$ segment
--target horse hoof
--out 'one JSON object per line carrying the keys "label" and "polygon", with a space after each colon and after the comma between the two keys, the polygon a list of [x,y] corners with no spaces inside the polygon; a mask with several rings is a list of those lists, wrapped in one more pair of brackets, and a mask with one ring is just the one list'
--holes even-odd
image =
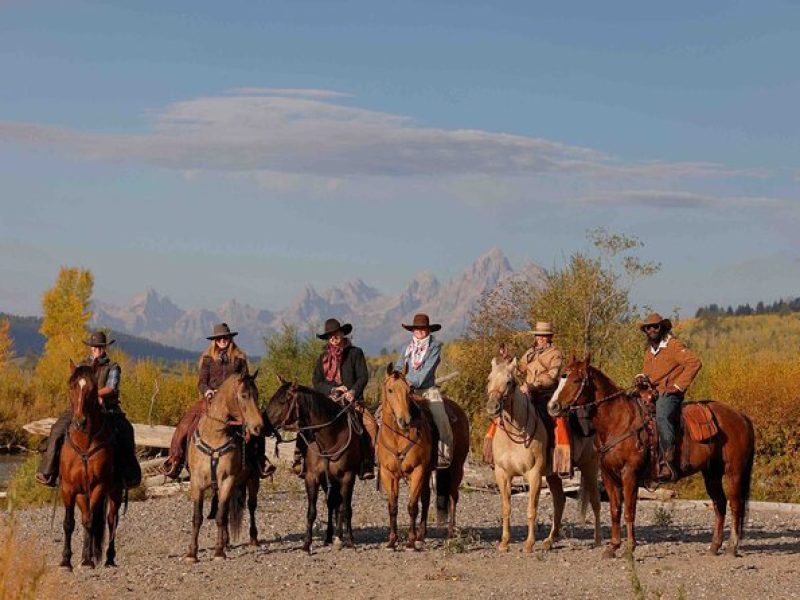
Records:
{"label": "horse hoof", "polygon": [[604,559],[612,559],[616,557],[616,552],[614,548],[609,547],[604,550],[604,551],[602,555]]}
{"label": "horse hoof", "polygon": [[193,564],[198,562],[198,560],[196,556],[188,555],[183,558],[183,562],[190,564]]}
{"label": "horse hoof", "polygon": [[720,545],[718,544],[713,544],[709,547],[708,551],[708,555],[714,556],[718,555],[720,547]]}
{"label": "horse hoof", "polygon": [[420,551],[424,549],[424,541],[418,540],[414,542],[414,549],[418,551]]}
{"label": "horse hoof", "polygon": [[553,542],[551,540],[547,539],[542,542],[541,547],[542,551],[547,552],[551,550],[553,546]]}
{"label": "horse hoof", "polygon": [[68,564],[63,564],[59,566],[59,569],[64,572],[71,572],[74,570],[73,569],[72,565]]}
{"label": "horse hoof", "polygon": [[310,555],[312,554],[312,548],[310,544],[305,544],[302,546],[302,550]]}
{"label": "horse hoof", "polygon": [[534,547],[534,543],[525,543],[523,549],[525,553],[533,553]]}
{"label": "horse hoof", "polygon": [[341,550],[343,546],[341,539],[337,538],[333,540],[332,545],[333,549],[336,550]]}
{"label": "horse hoof", "polygon": [[736,546],[728,546],[726,549],[725,554],[730,557],[739,557],[741,556]]}
{"label": "horse hoof", "polygon": [[509,548],[507,543],[499,543],[497,547],[498,552],[504,553],[508,552]]}
{"label": "horse hoof", "polygon": [[107,560],[104,565],[106,567],[115,567],[117,566],[115,562],[112,560],[113,561],[109,561]]}
{"label": "horse hoof", "polygon": [[254,547],[258,547],[259,545],[259,541],[255,538],[251,538],[249,541],[249,546]]}
{"label": "horse hoof", "polygon": [[83,569],[94,569],[95,567],[94,563],[90,561],[85,561],[80,564],[80,568]]}
{"label": "horse hoof", "polygon": [[220,554],[222,555],[215,555],[213,558],[214,561],[225,561],[226,559],[226,555],[224,554]]}

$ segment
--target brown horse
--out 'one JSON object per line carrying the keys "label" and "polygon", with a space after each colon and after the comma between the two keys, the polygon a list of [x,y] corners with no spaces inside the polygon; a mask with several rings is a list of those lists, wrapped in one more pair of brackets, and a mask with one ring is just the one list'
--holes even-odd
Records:
{"label": "brown horse", "polygon": [[[649,467],[643,408],[638,398],[630,396],[598,369],[591,366],[589,356],[582,361],[573,359],[564,372],[558,389],[549,406],[551,413],[564,413],[583,407],[588,410],[597,432],[596,438],[605,488],[609,496],[612,530],[610,543],[605,552],[605,557],[613,557],[621,544],[620,518],[624,499],[628,551],[632,552],[636,545],[634,527],[639,481],[649,479]],[[752,422],[745,415],[722,403],[707,400],[702,404],[710,410],[719,432],[705,443],[696,442],[685,428],[678,442],[678,453],[682,458],[680,478],[702,471],[707,491],[714,504],[716,521],[709,552],[716,555],[722,544],[727,499],[730,503],[733,520],[727,551],[731,555],[737,555],[739,542],[742,536],[749,496],[755,444],[755,437]]]}
{"label": "brown horse", "polygon": [[[354,544],[352,528],[352,500],[355,482],[362,460],[362,426],[355,413],[355,406],[351,403],[341,405],[325,395],[295,382],[287,382],[279,378],[282,384],[270,400],[267,407],[268,420],[277,428],[296,427],[299,435],[304,437],[307,443],[305,482],[308,503],[306,534],[302,549],[311,554],[313,526],[317,515],[316,505],[320,487],[324,487],[327,495],[328,519],[325,542],[339,549],[344,545],[352,548]],[[347,536],[344,540],[344,527],[346,523]],[[336,535],[334,539],[334,520],[336,520]]]}
{"label": "brown horse", "polygon": [[81,511],[84,530],[84,540],[81,566],[93,568],[101,559],[107,521],[109,537],[105,566],[115,566],[115,537],[123,491],[121,480],[113,472],[114,456],[110,429],[101,414],[95,370],[87,365],[77,366],[70,360],[69,392],[73,417],[61,452],[59,470],[62,497],[65,508],[63,557],[60,566],[68,570],[72,570],[71,559],[72,555],[71,540],[75,525],[74,511],[76,502]]}
{"label": "brown horse", "polygon": [[193,504],[193,530],[188,552],[185,558],[187,562],[197,562],[198,540],[199,531],[203,521],[203,506],[205,490],[211,488],[214,493],[211,518],[215,518],[218,532],[213,559],[225,559],[225,550],[229,541],[228,521],[232,522],[234,539],[238,536],[244,509],[245,493],[249,491],[251,543],[257,543],[254,514],[255,510],[255,499],[258,489],[258,479],[244,464],[244,434],[259,435],[263,427],[263,421],[258,406],[258,393],[255,382],[257,371],[251,376],[243,374],[228,377],[209,402],[206,412],[200,418],[197,429],[188,447],[188,465],[190,472],[190,493]]}

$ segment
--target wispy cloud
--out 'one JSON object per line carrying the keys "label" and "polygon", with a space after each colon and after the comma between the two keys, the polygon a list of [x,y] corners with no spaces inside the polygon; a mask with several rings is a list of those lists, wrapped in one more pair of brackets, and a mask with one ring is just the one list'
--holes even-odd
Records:
{"label": "wispy cloud", "polygon": [[458,176],[533,176],[558,174],[598,177],[650,178],[755,176],[759,174],[734,170],[718,164],[702,162],[675,163],[659,162],[626,163],[595,149],[566,144],[547,139],[472,129],[450,129],[423,127],[407,117],[336,103],[347,94],[326,90],[241,87],[221,96],[205,97],[174,103],[154,113],[149,130],[138,134],[89,132],[32,123],[0,121],[0,140],[60,148],[89,160],[146,164],[190,173],[205,170],[253,174],[263,179],[265,172],[271,181],[290,176],[312,176],[328,181],[355,177]]}
{"label": "wispy cloud", "polygon": [[602,192],[581,197],[577,200],[583,204],[623,205],[662,208],[692,208],[771,207],[786,206],[788,202],[775,198],[751,196],[717,196],[691,192],[664,190],[625,190]]}

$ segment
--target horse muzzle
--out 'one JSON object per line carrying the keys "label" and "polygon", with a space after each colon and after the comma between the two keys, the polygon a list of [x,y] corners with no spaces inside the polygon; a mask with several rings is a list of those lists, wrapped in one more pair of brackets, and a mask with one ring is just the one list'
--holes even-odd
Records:
{"label": "horse muzzle", "polygon": [[255,425],[255,426],[251,428],[252,435],[256,436],[260,436],[262,432],[263,428],[259,425]]}
{"label": "horse muzzle", "polygon": [[562,416],[565,412],[560,403],[556,399],[551,399],[547,404],[547,409],[548,413],[551,417],[555,417]]}
{"label": "horse muzzle", "polygon": [[486,402],[486,410],[489,416],[493,418],[499,415],[502,409],[502,404],[500,400],[491,398]]}

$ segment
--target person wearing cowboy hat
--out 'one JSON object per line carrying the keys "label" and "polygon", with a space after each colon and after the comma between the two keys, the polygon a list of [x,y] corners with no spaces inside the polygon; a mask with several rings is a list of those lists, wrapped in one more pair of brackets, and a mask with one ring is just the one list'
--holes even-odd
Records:
{"label": "person wearing cowboy hat", "polygon": [[[169,456],[162,467],[162,471],[167,477],[176,478],[180,475],[185,462],[188,440],[195,430],[202,415],[206,410],[208,401],[212,399],[217,390],[228,377],[234,374],[240,375],[248,373],[247,357],[232,339],[239,333],[231,330],[226,322],[214,325],[212,334],[206,338],[211,342],[201,356],[198,363],[198,390],[201,397],[186,413],[176,428],[171,441]],[[265,437],[261,435],[252,437],[247,445],[245,453],[248,461],[256,467],[261,477],[267,477],[275,471],[275,467],[268,461],[265,451]]]}
{"label": "person wearing cowboy hat", "polygon": [[[336,318],[330,318],[325,321],[323,332],[316,336],[326,342],[325,348],[317,359],[312,377],[312,385],[315,390],[339,402],[354,403],[361,417],[364,429],[361,439],[363,457],[359,475],[360,479],[374,479],[374,441],[377,429],[373,416],[363,407],[363,394],[369,379],[369,374],[364,354],[361,349],[353,345],[348,337],[354,327],[348,323],[341,324]],[[305,476],[305,456],[307,446],[303,437],[299,435],[296,441],[294,458],[292,469],[301,478]]]}
{"label": "person wearing cowboy hat", "polygon": [[399,353],[400,357],[396,364],[396,369],[400,371],[407,368],[406,379],[415,392],[426,399],[438,433],[439,440],[437,468],[445,468],[450,465],[452,458],[453,432],[440,390],[436,385],[436,371],[441,359],[442,343],[433,337],[432,333],[441,330],[441,324],[431,323],[428,314],[420,313],[414,316],[411,324],[400,324],[403,328],[412,333],[412,337],[408,345]]}
{"label": "person wearing cowboy hat", "polygon": [[[82,364],[94,368],[97,381],[99,400],[104,410],[105,417],[115,432],[115,467],[126,487],[130,488],[141,484],[141,470],[135,454],[134,429],[119,406],[119,388],[121,373],[119,365],[111,360],[106,351],[107,347],[113,344],[115,340],[108,340],[104,331],[94,331],[83,343],[90,348],[90,357]],[[47,448],[35,477],[37,482],[49,486],[55,486],[58,474],[60,451],[72,418],[71,408],[61,415],[51,429]]]}
{"label": "person wearing cowboy hat", "polygon": [[656,423],[663,459],[660,463],[659,482],[676,481],[679,471],[675,462],[675,443],[676,433],[680,418],[682,402],[687,389],[695,378],[702,366],[699,356],[689,349],[680,341],[671,334],[672,326],[671,321],[657,313],[652,313],[638,325],[640,329],[647,337],[647,345],[644,356],[642,372],[635,377],[634,385],[638,387],[654,389],[657,394],[656,405]]}

